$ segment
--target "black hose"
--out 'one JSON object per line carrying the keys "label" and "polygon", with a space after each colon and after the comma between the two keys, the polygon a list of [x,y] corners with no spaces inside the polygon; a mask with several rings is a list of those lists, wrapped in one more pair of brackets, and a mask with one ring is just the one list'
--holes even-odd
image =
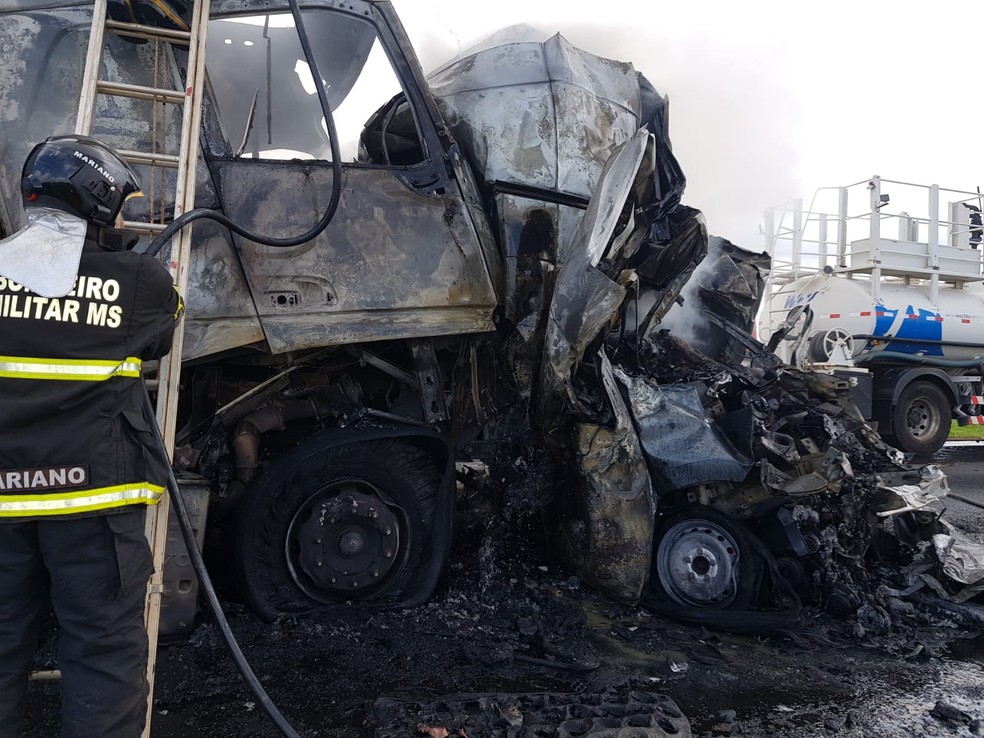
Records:
{"label": "black hose", "polygon": [[157,423],[153,406],[149,394],[144,392],[144,410],[164,459],[168,474],[167,487],[176,512],[179,524],[193,568],[214,614],[220,633],[238,669],[252,692],[256,697],[264,711],[282,734],[290,738],[300,738],[300,734],[292,727],[270,698],[248,663],[231,630],[209,576],[193,530],[192,524],[166,452],[166,448]]}
{"label": "black hose", "polygon": [[312,240],[324,231],[335,215],[340,200],[342,176],[341,156],[337,141],[337,131],[319,70],[306,33],[297,0],[289,0],[300,42],[311,71],[328,131],[333,170],[331,196],[328,207],[319,222],[310,230],[296,237],[284,238],[274,238],[252,233],[238,225],[222,213],[206,208],[197,208],[182,214],[171,222],[164,230],[155,237],[145,251],[154,256],[183,227],[199,219],[207,219],[215,221],[242,237],[263,245],[281,248],[297,246]]}
{"label": "black hose", "polygon": [[[950,360],[928,356],[923,356],[893,351],[883,350],[860,355],[854,359],[856,364],[870,363],[876,364],[883,360],[938,367],[959,368],[971,368],[979,366],[984,363],[981,359],[969,360]],[[891,340],[905,343],[907,339],[896,339]]]}

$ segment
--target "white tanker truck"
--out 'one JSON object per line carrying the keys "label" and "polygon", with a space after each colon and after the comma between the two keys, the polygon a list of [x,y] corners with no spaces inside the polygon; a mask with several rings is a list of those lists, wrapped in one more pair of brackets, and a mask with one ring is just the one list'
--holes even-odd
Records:
{"label": "white tanker truck", "polygon": [[[769,304],[760,317],[760,334],[790,364],[843,377],[852,386],[857,404],[882,435],[901,450],[924,455],[935,453],[948,438],[952,418],[962,425],[984,423],[984,278],[981,267],[982,224],[980,194],[888,180],[876,176],[850,186],[820,189],[806,212],[801,203],[766,214],[766,230],[775,265]],[[836,216],[819,214],[815,209],[831,190],[837,197]],[[856,215],[858,194],[868,201],[863,211]],[[941,194],[946,199],[941,217]]]}

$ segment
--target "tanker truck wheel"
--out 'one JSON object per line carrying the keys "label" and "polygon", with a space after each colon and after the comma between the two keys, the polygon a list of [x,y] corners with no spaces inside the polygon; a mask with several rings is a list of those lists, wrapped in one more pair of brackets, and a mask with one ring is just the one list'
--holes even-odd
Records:
{"label": "tanker truck wheel", "polygon": [[915,381],[908,385],[902,392],[892,418],[892,433],[897,447],[904,451],[927,456],[933,454],[941,448],[949,435],[952,416],[950,402],[944,391],[935,383],[924,381]]}
{"label": "tanker truck wheel", "polygon": [[430,536],[440,476],[428,455],[406,441],[393,438],[332,447],[327,439],[315,436],[271,463],[250,490],[240,512],[234,566],[237,583],[249,606],[263,618],[272,619],[279,613],[296,613],[346,603],[380,606],[399,599],[416,584],[426,542]]}

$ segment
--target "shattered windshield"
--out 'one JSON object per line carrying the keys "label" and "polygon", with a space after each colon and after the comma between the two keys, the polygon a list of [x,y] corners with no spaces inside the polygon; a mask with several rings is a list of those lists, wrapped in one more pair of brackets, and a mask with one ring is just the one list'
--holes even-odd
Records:
{"label": "shattered windshield", "polygon": [[[303,53],[291,13],[279,13],[210,21],[207,66],[221,127],[227,143],[236,156],[266,159],[330,159],[330,143],[313,76]],[[304,12],[304,23],[324,83],[338,133],[342,161],[355,161],[362,127],[378,107],[402,89],[371,23],[326,10]]]}

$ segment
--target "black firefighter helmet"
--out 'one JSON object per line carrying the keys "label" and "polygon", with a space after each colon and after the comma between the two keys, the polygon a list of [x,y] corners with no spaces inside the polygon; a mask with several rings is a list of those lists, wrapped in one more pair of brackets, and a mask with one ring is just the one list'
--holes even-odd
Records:
{"label": "black firefighter helmet", "polygon": [[21,186],[25,207],[49,207],[77,216],[97,226],[112,227],[125,201],[141,194],[137,176],[128,164],[111,148],[92,138],[74,135],[51,137],[36,146],[26,159],[22,173]]}

